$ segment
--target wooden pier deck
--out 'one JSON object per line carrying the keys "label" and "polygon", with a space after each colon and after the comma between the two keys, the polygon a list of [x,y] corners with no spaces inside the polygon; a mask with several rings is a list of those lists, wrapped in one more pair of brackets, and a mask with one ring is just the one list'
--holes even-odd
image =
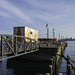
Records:
{"label": "wooden pier deck", "polygon": [[[64,52],[64,50],[67,44],[67,42],[62,42],[62,44],[58,45],[50,45],[52,46],[48,45],[48,46],[45,44],[40,44],[39,49],[40,50],[32,53],[28,53],[30,54],[24,55],[22,56],[17,58],[18,60],[18,58],[23,60],[30,61],[48,61],[46,62],[50,61],[51,58],[56,55],[56,53],[61,55],[61,48]],[[57,56],[57,62],[59,60],[59,56]]]}

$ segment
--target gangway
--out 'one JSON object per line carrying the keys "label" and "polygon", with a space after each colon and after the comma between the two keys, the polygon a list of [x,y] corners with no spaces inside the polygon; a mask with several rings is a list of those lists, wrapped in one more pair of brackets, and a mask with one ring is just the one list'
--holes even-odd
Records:
{"label": "gangway", "polygon": [[[0,61],[5,60],[3,59],[8,59],[19,56],[23,55],[34,52],[39,50],[38,47],[39,49],[38,41],[37,41],[34,39],[29,38],[27,37],[16,35],[10,35],[4,34],[0,34]],[[18,39],[22,39],[21,40],[19,43]]]}

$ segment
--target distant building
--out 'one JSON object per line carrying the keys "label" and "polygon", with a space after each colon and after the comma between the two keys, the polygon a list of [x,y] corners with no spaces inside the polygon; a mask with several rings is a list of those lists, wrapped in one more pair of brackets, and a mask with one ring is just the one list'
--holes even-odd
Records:
{"label": "distant building", "polygon": [[57,39],[55,37],[54,39],[50,38],[49,39],[45,38],[39,38],[38,41],[41,42],[53,41],[57,41]]}

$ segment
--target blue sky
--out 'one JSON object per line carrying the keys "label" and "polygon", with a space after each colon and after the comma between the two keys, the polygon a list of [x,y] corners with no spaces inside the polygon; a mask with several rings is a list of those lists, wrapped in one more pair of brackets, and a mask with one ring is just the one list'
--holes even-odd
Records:
{"label": "blue sky", "polygon": [[60,32],[60,36],[61,34],[64,38],[71,37],[75,38],[75,0],[0,0],[0,34],[13,34],[13,27],[20,26],[25,26],[33,28],[37,30],[38,30],[39,36],[40,37],[46,37],[46,25],[48,22],[49,32],[49,37],[52,37],[52,29],[55,28],[55,32],[57,39],[59,35]]}

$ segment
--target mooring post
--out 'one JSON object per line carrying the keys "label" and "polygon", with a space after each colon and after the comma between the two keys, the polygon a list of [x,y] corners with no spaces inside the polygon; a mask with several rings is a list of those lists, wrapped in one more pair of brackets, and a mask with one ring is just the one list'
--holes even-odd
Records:
{"label": "mooring post", "polygon": [[70,57],[71,56],[67,55],[67,75],[72,75],[71,70],[71,62]]}
{"label": "mooring post", "polygon": [[50,65],[54,66],[53,65],[53,59],[51,57],[50,61]]}
{"label": "mooring post", "polygon": [[58,73],[58,75],[64,75],[62,73]]}
{"label": "mooring post", "polygon": [[56,52],[55,59],[55,75],[57,75],[57,54]]}
{"label": "mooring post", "polygon": [[68,63],[66,63],[71,65],[71,60],[68,60]]}
{"label": "mooring post", "polygon": [[67,60],[70,60],[70,56],[68,54],[67,56]]}
{"label": "mooring post", "polygon": [[51,57],[50,61],[50,65],[52,65],[52,73],[53,71],[54,66],[53,63],[53,59]]}
{"label": "mooring post", "polygon": [[57,62],[57,52],[55,57],[55,61],[56,69],[58,65]]}
{"label": "mooring post", "polygon": [[52,75],[53,71],[52,70],[52,65],[49,65],[50,71],[50,75]]}
{"label": "mooring post", "polygon": [[53,65],[55,65],[55,56],[53,56]]}
{"label": "mooring post", "polygon": [[50,73],[46,73],[46,75],[50,75]]}
{"label": "mooring post", "polygon": [[72,75],[71,70],[71,65],[69,63],[67,66],[67,75]]}
{"label": "mooring post", "polygon": [[53,74],[55,74],[55,57],[53,55]]}
{"label": "mooring post", "polygon": [[70,57],[71,56],[67,55],[67,66],[69,63]]}

